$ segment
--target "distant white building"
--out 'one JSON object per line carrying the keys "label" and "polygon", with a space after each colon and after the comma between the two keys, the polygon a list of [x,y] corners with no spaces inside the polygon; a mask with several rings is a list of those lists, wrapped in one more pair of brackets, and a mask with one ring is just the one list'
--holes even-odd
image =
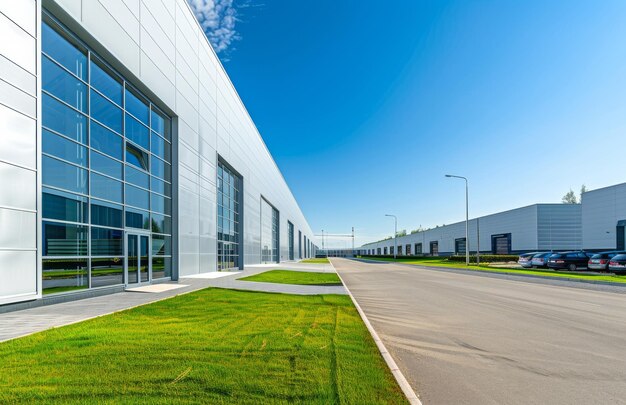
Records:
{"label": "distant white building", "polygon": [[[473,253],[479,249],[481,253],[508,254],[531,251],[574,250],[582,248],[581,204],[535,204],[529,206],[472,219],[469,222],[469,248]],[[448,255],[465,252],[465,220],[397,238],[398,255],[413,255],[417,254],[438,255]],[[394,254],[395,245],[394,238],[364,245],[358,249],[363,254]]]}

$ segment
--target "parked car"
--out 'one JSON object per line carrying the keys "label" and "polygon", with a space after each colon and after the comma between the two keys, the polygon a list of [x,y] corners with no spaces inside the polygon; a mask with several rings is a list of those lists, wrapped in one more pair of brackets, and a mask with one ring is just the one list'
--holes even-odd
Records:
{"label": "parked car", "polygon": [[586,268],[588,264],[589,258],[595,254],[591,252],[579,251],[574,251],[572,252],[563,252],[552,254],[549,258],[548,263],[548,267],[552,269],[566,269],[570,271],[575,271],[579,269]]}
{"label": "parked car", "polygon": [[549,257],[554,253],[552,252],[542,252],[544,253],[539,253],[533,256],[531,260],[531,267],[538,268],[546,268],[548,267],[548,263]]}
{"label": "parked car", "polygon": [[531,252],[529,253],[524,253],[519,255],[518,264],[524,268],[530,268],[532,267],[531,262],[532,257],[538,253],[536,252]]}
{"label": "parked car", "polygon": [[609,263],[612,258],[617,255],[626,253],[626,252],[622,251],[608,251],[606,252],[600,252],[594,255],[589,259],[588,264],[588,268],[592,270],[607,271],[609,266]]}
{"label": "parked car", "polygon": [[610,272],[618,273],[622,273],[626,272],[626,254],[619,254],[610,259],[608,268]]}

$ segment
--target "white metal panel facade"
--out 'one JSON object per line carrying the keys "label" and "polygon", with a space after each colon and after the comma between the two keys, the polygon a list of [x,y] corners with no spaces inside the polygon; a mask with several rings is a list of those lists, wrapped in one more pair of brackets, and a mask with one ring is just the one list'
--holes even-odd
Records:
{"label": "white metal panel facade", "polygon": [[582,236],[582,220],[581,216],[582,208],[581,204],[540,204],[537,213],[538,250],[543,251],[558,251],[579,249],[583,249]]}
{"label": "white metal panel facade", "polygon": [[618,221],[626,220],[626,183],[590,191],[583,194],[582,199],[582,213],[583,245],[589,249],[615,249],[618,236],[616,233]]}
{"label": "white metal panel facade", "polygon": [[40,0],[0,1],[0,131],[2,143],[0,156],[0,304],[41,297],[40,216],[40,144],[41,123],[36,122],[40,114],[40,47],[39,30],[43,7],[174,118],[174,127],[174,181],[175,217],[179,218],[173,233],[178,239],[178,276],[216,271],[217,205],[217,169],[218,156],[240,173],[244,184],[243,209],[243,260],[245,264],[261,263],[260,206],[262,196],[278,209],[280,221],[280,260],[288,259],[287,220],[308,239],[315,238],[297,203],[219,60],[185,0]]}
{"label": "white metal panel facade", "polygon": [[38,169],[39,165],[37,121],[38,113],[38,86],[37,72],[39,49],[38,28],[39,20],[39,4],[34,0],[0,1],[0,79],[0,286],[0,304],[39,297],[38,222]]}

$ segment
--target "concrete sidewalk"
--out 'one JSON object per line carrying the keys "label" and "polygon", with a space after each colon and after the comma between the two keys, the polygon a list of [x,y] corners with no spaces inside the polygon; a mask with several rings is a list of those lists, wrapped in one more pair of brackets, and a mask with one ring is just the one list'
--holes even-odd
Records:
{"label": "concrete sidewalk", "polygon": [[123,310],[206,288],[213,287],[253,291],[308,295],[327,294],[347,294],[344,286],[307,286],[267,283],[240,281],[236,279],[270,270],[277,269],[300,271],[325,272],[335,272],[331,265],[317,265],[294,263],[284,263],[267,265],[248,266],[242,271],[223,273],[206,273],[189,277],[183,277],[177,282],[163,283],[172,287],[162,287],[162,284],[153,284],[156,288],[146,288],[155,292],[135,292],[128,291],[96,297],[33,308],[0,314],[0,342],[57,327],[90,319]]}

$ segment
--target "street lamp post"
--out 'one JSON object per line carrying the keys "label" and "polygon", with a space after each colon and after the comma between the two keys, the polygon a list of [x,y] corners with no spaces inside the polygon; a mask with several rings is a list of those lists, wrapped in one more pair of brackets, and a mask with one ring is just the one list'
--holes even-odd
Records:
{"label": "street lamp post", "polygon": [[468,211],[469,213],[468,206],[468,180],[466,177],[454,175],[446,174],[445,177],[451,178],[455,178],[464,179],[466,187],[465,189],[466,211],[466,231],[465,229],[466,239],[465,243],[466,245],[466,264],[468,267],[470,263],[469,252],[469,237],[468,239],[469,231],[469,216]]}
{"label": "street lamp post", "polygon": [[385,214],[385,216],[392,217],[394,218],[394,261],[397,257],[397,217],[394,215],[389,214]]}

